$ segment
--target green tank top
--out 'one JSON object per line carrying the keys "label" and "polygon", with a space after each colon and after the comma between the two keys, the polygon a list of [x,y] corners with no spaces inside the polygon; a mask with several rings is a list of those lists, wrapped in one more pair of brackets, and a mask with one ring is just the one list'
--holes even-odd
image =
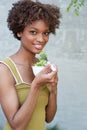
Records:
{"label": "green tank top", "polygon": [[[41,91],[40,91],[36,106],[36,107],[33,113],[31,120],[28,124],[26,130],[46,130],[45,125],[45,108],[48,103],[49,90],[48,89],[46,84],[44,87],[42,87]],[[18,98],[20,105],[22,105],[26,99],[29,92],[31,86],[29,84],[24,82],[14,62],[9,58],[6,58],[2,61],[1,62],[3,63],[9,68],[12,74],[15,79],[16,83],[15,85],[17,94],[18,94]],[[9,123],[8,122],[7,120],[4,128],[4,130],[12,130],[12,129]]]}

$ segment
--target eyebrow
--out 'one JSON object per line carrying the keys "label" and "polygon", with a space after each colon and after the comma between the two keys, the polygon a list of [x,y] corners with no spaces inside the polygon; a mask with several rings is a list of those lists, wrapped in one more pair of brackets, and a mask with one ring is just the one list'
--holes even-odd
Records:
{"label": "eyebrow", "polygon": [[[35,27],[31,26],[33,27],[30,27],[30,29],[34,29],[38,31],[39,29]],[[49,28],[48,28],[43,31],[45,32],[46,31],[50,32]]]}

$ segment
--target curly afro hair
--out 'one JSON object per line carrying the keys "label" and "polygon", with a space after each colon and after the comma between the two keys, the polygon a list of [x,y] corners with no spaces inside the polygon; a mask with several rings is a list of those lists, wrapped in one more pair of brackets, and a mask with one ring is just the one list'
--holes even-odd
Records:
{"label": "curly afro hair", "polygon": [[19,41],[20,39],[17,35],[17,33],[22,32],[23,32],[24,29],[26,25],[30,24],[34,21],[39,20],[43,20],[48,24],[50,32],[54,34],[55,34],[56,27],[57,28],[59,28],[60,20],[61,15],[59,7],[53,5],[47,4],[43,4],[39,2],[34,2],[30,0],[22,0],[18,1],[19,2],[13,4],[13,6],[11,10],[9,10],[9,12],[7,20],[9,30],[11,30],[15,38],[17,38]]}

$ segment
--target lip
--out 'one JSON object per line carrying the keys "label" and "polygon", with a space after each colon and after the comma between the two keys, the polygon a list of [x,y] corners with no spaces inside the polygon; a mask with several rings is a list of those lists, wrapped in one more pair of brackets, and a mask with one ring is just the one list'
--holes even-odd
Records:
{"label": "lip", "polygon": [[39,44],[33,44],[36,49],[41,50],[43,47],[43,45]]}

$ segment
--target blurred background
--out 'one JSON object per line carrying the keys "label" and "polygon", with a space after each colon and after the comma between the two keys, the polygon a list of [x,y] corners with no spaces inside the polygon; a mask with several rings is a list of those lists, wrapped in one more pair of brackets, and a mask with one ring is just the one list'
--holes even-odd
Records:
{"label": "blurred background", "polygon": [[[87,78],[87,4],[86,4],[80,9],[79,16],[76,16],[72,9],[67,14],[66,9],[69,4],[71,0],[39,0],[40,2],[54,4],[60,7],[60,8],[62,15],[60,27],[56,32],[56,35],[51,35],[49,42],[45,48],[44,49],[48,55],[48,59],[53,63],[57,64],[58,68],[59,77],[58,92],[58,109],[56,115],[54,119],[50,124],[46,124],[48,129],[54,130],[87,130]],[[1,0],[0,3],[0,60],[4,58],[5,57],[7,57],[17,51],[20,45],[19,41],[18,41],[13,37],[12,33],[8,30],[6,20],[7,20],[8,10],[12,7],[12,3],[13,3],[19,0]],[[0,130],[3,130],[3,126],[5,122],[5,117],[2,111],[1,106],[0,108]]]}

